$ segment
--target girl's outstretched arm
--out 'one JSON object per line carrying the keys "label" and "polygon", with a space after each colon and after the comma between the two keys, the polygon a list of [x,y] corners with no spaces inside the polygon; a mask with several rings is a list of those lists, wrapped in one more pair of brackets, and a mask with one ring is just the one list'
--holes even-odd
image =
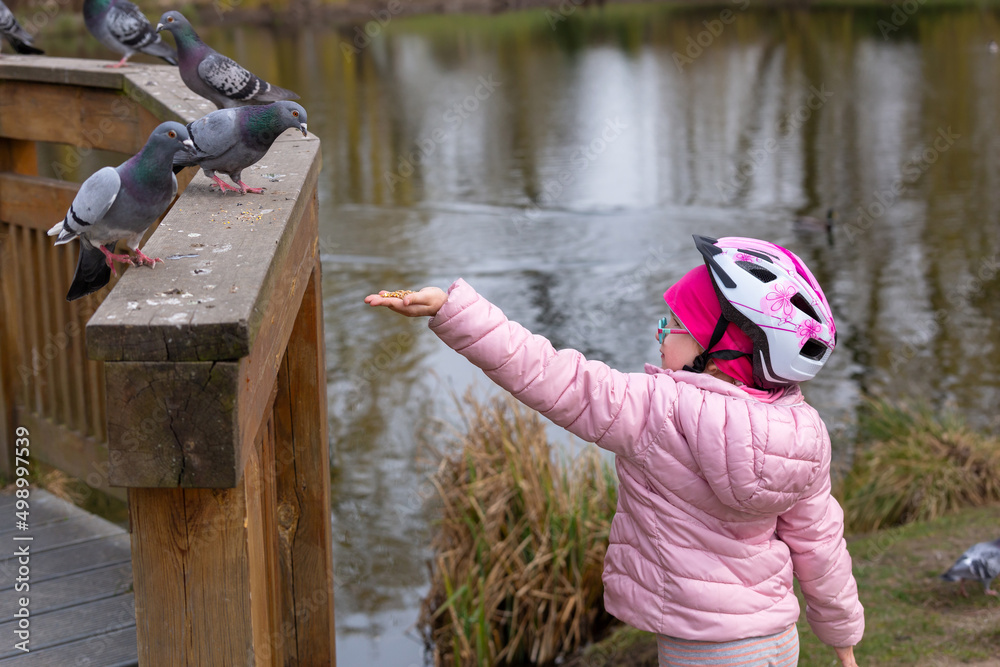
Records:
{"label": "girl's outstretched arm", "polygon": [[430,316],[435,316],[447,299],[447,294],[438,287],[426,287],[417,292],[409,292],[401,296],[396,292],[391,292],[384,290],[368,296],[363,300],[371,306],[384,306],[396,312],[409,317]]}

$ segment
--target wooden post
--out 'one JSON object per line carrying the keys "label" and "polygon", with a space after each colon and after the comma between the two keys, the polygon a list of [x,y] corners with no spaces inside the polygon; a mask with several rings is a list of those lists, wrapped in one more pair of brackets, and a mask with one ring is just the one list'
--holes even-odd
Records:
{"label": "wooden post", "polygon": [[[0,267],[0,453],[16,418],[32,428],[33,454],[82,478],[127,488],[140,664],[147,665],[334,665],[333,578],[324,358],[318,246],[317,180],[321,165],[319,141],[289,132],[278,139],[266,159],[281,181],[247,180],[267,188],[266,194],[223,198],[196,169],[177,174],[180,184],[191,183],[142,249],[166,264],[129,269],[94,311],[103,292],[66,306],[63,297],[75,261],[61,248],[55,252],[43,232],[66,213],[78,185],[38,176],[35,142],[44,141],[133,153],[144,143],[151,129],[162,120],[189,122],[210,111],[211,104],[185,91],[174,68],[140,64],[115,72],[94,61],[45,57],[5,60],[0,72],[0,252],[11,248],[19,260]],[[65,335],[23,385],[18,383],[16,342],[33,350],[61,332]],[[93,362],[84,363],[79,333],[65,332],[87,316],[86,351]],[[56,269],[38,273],[38,264]],[[33,270],[20,257],[36,262]]]}
{"label": "wooden post", "polygon": [[[321,271],[317,258],[297,319],[279,378],[275,415],[277,438],[278,508],[282,585],[283,617],[294,621],[294,644],[287,645],[286,654],[294,664],[308,665],[319,664],[334,654],[333,564],[324,546],[333,542],[330,517],[329,452],[327,441],[327,411],[323,360],[325,356],[322,319]],[[283,628],[282,637],[289,637],[288,628]]]}
{"label": "wooden post", "polygon": [[144,251],[168,259],[164,272],[129,270],[87,324],[89,356],[104,360],[108,391],[110,474],[112,484],[129,487],[137,628],[141,665],[334,665],[333,571],[321,282],[318,249],[318,141],[281,137],[268,155],[268,164],[290,177],[261,196],[225,199],[199,174],[150,239]]}

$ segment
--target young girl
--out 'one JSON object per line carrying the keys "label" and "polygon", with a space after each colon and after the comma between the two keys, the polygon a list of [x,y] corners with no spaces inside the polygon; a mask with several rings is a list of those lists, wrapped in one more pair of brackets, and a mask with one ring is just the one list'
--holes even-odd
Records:
{"label": "young girl", "polygon": [[797,384],[815,376],[835,347],[835,327],[828,303],[814,277],[796,255],[772,243],[737,237],[717,239],[694,237],[706,263],[688,273],[663,294],[671,315],[659,321],[660,368],[647,363],[644,374],[618,372],[571,349],[555,350],[546,338],[529,333],[459,279],[446,293],[434,286],[406,294],[381,292],[364,301],[410,316],[431,316],[430,329],[520,401],[576,435],[614,453],[620,492],[603,571],[606,610],[629,625],[658,634],[660,665],[784,666],[797,664],[799,647],[796,624],[800,611],[791,580],[796,575],[806,600],[806,616],[817,637],[834,648],[843,666],[856,666],[852,648],[863,635],[864,618],[843,535],[843,512],[830,492],[830,438],[818,413],[805,402]]}

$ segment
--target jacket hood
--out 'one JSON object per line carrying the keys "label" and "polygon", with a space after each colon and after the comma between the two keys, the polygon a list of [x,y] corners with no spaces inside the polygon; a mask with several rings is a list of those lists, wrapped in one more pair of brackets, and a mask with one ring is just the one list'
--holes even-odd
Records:
{"label": "jacket hood", "polygon": [[676,382],[679,398],[676,404],[674,418],[679,430],[674,437],[684,438],[704,478],[719,501],[731,509],[756,515],[782,514],[795,504],[815,477],[829,447],[828,435],[816,411],[805,403],[800,389],[795,385],[768,392],[737,386],[704,374],[660,369],[647,364],[646,373],[668,375]]}

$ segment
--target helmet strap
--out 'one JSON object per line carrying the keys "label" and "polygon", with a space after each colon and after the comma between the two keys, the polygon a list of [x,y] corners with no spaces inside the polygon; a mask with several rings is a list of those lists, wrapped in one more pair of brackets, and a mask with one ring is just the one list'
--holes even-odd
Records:
{"label": "helmet strap", "polygon": [[737,359],[743,356],[750,356],[749,354],[736,350],[721,350],[711,351],[713,347],[719,343],[724,335],[729,323],[725,316],[720,316],[712,335],[708,345],[703,352],[694,359],[691,365],[685,365],[682,370],[698,373],[703,373],[710,359],[732,360]]}

